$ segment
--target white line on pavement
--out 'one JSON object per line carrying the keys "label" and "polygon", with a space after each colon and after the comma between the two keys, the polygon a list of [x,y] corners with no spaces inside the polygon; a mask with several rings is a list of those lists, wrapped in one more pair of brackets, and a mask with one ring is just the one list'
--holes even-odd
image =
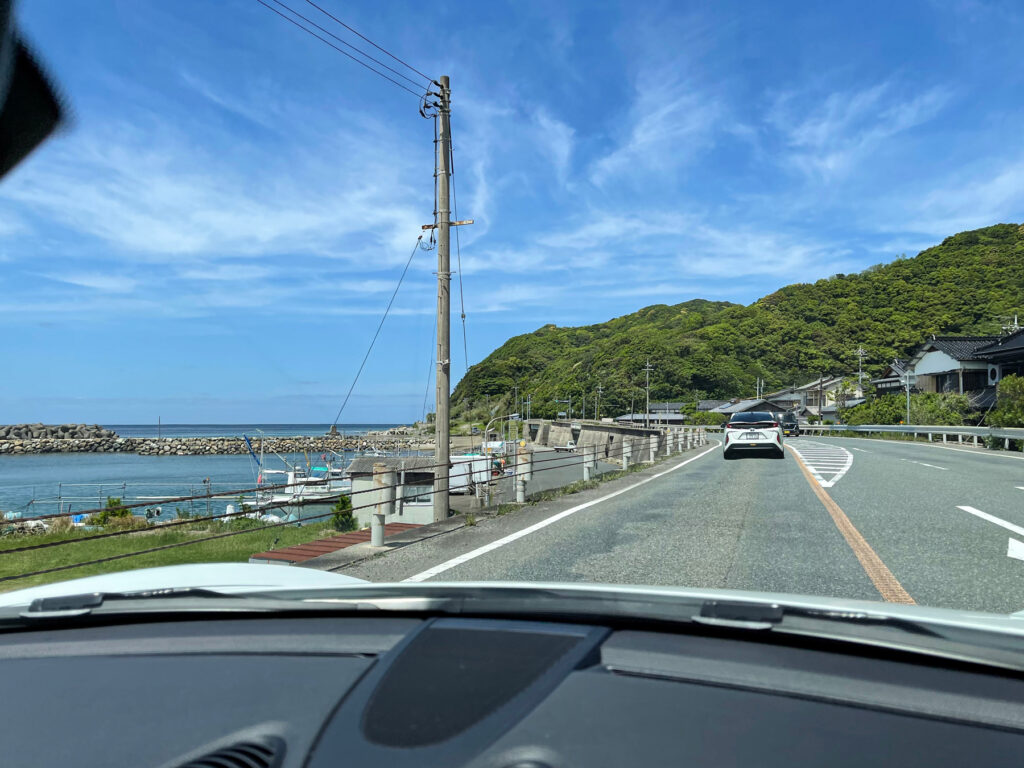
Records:
{"label": "white line on pavement", "polygon": [[903,458],[900,460],[910,463],[914,463],[923,466],[944,471],[948,471],[948,468],[942,467],[919,461],[908,459]]}
{"label": "white line on pavement", "polygon": [[850,446],[852,450],[855,450],[860,452],[864,452],[866,453],[871,452],[864,449]]}
{"label": "white line on pavement", "polygon": [[1008,541],[1007,556],[1019,560],[1024,560],[1024,543],[1011,538]]}
{"label": "white line on pavement", "polygon": [[701,453],[666,470],[645,478],[634,484],[568,509],[488,544],[463,554],[403,580],[407,582],[421,582],[494,550],[544,528],[575,513],[620,495],[683,467],[717,449],[721,445],[716,440],[716,444]]}
{"label": "white line on pavement", "polygon": [[1015,486],[1017,489],[1024,490],[1024,486]]}
{"label": "white line on pavement", "polygon": [[1001,458],[1015,460],[1024,460],[1024,455],[1012,455],[1005,451],[992,451],[982,448],[977,449],[957,448],[938,443],[932,443],[921,441],[900,441],[875,438],[836,438],[822,434],[821,438],[835,440],[839,439],[850,440],[878,442],[894,445],[907,445],[936,448],[946,450],[967,453],[992,458]]}
{"label": "white line on pavement", "polygon": [[958,509],[965,511],[982,519],[993,523],[1019,535],[1024,536],[1024,528],[1013,524],[994,516],[969,506],[957,506]]}

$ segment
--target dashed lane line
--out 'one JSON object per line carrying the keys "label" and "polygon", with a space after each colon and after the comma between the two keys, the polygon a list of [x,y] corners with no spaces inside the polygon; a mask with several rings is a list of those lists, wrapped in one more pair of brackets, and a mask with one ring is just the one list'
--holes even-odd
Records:
{"label": "dashed lane line", "polygon": [[956,508],[969,513],[989,522],[993,523],[1021,536],[1024,536],[1024,528],[1021,527],[970,506],[959,506]]}
{"label": "dashed lane line", "polygon": [[814,492],[825,507],[836,526],[857,558],[865,572],[885,601],[906,604],[916,604],[913,599],[856,528],[845,513],[831,497],[812,472],[808,464],[804,462],[799,452],[794,450],[798,464]]}
{"label": "dashed lane line", "polygon": [[681,468],[712,452],[721,445],[715,440],[715,444],[702,452],[668,469],[645,478],[631,485],[587,502],[577,505],[511,534],[439,564],[405,579],[406,582],[422,582],[460,565],[504,546],[583,510],[635,489],[645,484]]}
{"label": "dashed lane line", "polygon": [[942,467],[924,462],[908,459],[903,458],[901,461],[912,463],[922,466],[944,471],[949,471],[950,468]]}

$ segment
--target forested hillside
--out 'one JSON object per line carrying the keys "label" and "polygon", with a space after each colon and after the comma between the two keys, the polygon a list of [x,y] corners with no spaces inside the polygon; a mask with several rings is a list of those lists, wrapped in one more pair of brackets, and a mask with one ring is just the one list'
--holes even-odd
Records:
{"label": "forested hillside", "polygon": [[929,334],[995,333],[1001,317],[1024,309],[1024,226],[1002,224],[956,235],[914,257],[872,267],[858,274],[838,275],[810,284],[791,284],[747,306],[697,300],[671,306],[657,305],[596,325],[572,328],[545,326],[532,333],[514,337],[472,368],[454,390],[454,414],[479,413],[485,405],[510,404],[513,387],[533,396],[533,415],[552,416],[558,409],[554,398],[592,399],[599,384],[603,386],[603,415],[628,411],[633,397],[641,397],[646,359],[656,368],[651,377],[651,400],[684,400],[752,396],[757,377],[765,379],[768,391],[812,379],[820,373],[848,373],[857,371],[856,347],[866,349],[865,370],[875,375],[895,356],[904,356]]}

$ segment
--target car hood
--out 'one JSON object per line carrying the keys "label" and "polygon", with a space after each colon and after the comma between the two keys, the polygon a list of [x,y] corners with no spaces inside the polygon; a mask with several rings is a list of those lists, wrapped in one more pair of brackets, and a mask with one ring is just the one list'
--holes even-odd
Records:
{"label": "car hood", "polygon": [[203,563],[178,565],[132,570],[92,576],[32,587],[0,594],[0,606],[28,605],[37,598],[66,596],[98,592],[109,593],[135,592],[172,589],[201,588],[223,593],[262,592],[303,589],[333,589],[350,584],[366,584],[363,580],[330,572],[279,565],[233,563]]}
{"label": "car hood", "polygon": [[0,594],[0,607],[28,605],[37,598],[79,595],[98,592],[125,593],[175,589],[199,588],[225,594],[278,592],[309,595],[345,592],[361,597],[371,593],[381,597],[437,595],[444,591],[459,592],[485,590],[498,599],[505,593],[522,594],[524,590],[555,592],[564,597],[578,597],[581,601],[601,597],[674,599],[681,602],[734,601],[838,613],[855,613],[878,618],[884,617],[1013,635],[1024,639],[1024,612],[1002,614],[839,598],[723,589],[703,589],[668,586],[641,586],[602,584],[523,582],[471,582],[373,583],[346,575],[293,566],[231,563],[206,563],[149,568],[93,576],[38,586]]}

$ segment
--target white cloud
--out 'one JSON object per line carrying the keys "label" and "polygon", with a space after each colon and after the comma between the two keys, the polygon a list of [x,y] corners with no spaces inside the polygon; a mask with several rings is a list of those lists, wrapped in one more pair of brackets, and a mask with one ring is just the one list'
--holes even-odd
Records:
{"label": "white cloud", "polygon": [[561,185],[565,185],[570,169],[574,145],[575,130],[565,123],[553,117],[546,111],[542,109],[534,113],[533,120],[539,131],[541,151],[551,163],[557,180]]}
{"label": "white cloud", "polygon": [[71,274],[52,273],[43,275],[52,280],[109,293],[131,293],[138,284],[138,280],[126,276],[101,273],[85,273]]}
{"label": "white cloud", "polygon": [[779,132],[784,143],[791,150],[782,154],[784,160],[806,174],[821,179],[828,179],[846,174],[861,160],[891,137],[914,128],[934,118],[951,100],[953,93],[949,88],[935,86],[908,98],[901,97],[894,81],[886,81],[875,85],[857,90],[831,92],[823,101],[812,91],[790,91],[777,95],[766,116],[767,123]]}
{"label": "white cloud", "polygon": [[722,112],[722,107],[714,98],[689,84],[666,80],[663,74],[647,72],[637,79],[636,96],[630,110],[628,135],[610,152],[594,162],[590,170],[590,181],[598,186],[603,186],[612,179],[627,174],[636,177],[638,168],[646,171],[646,175],[664,173],[688,162],[712,143],[715,124]]}

